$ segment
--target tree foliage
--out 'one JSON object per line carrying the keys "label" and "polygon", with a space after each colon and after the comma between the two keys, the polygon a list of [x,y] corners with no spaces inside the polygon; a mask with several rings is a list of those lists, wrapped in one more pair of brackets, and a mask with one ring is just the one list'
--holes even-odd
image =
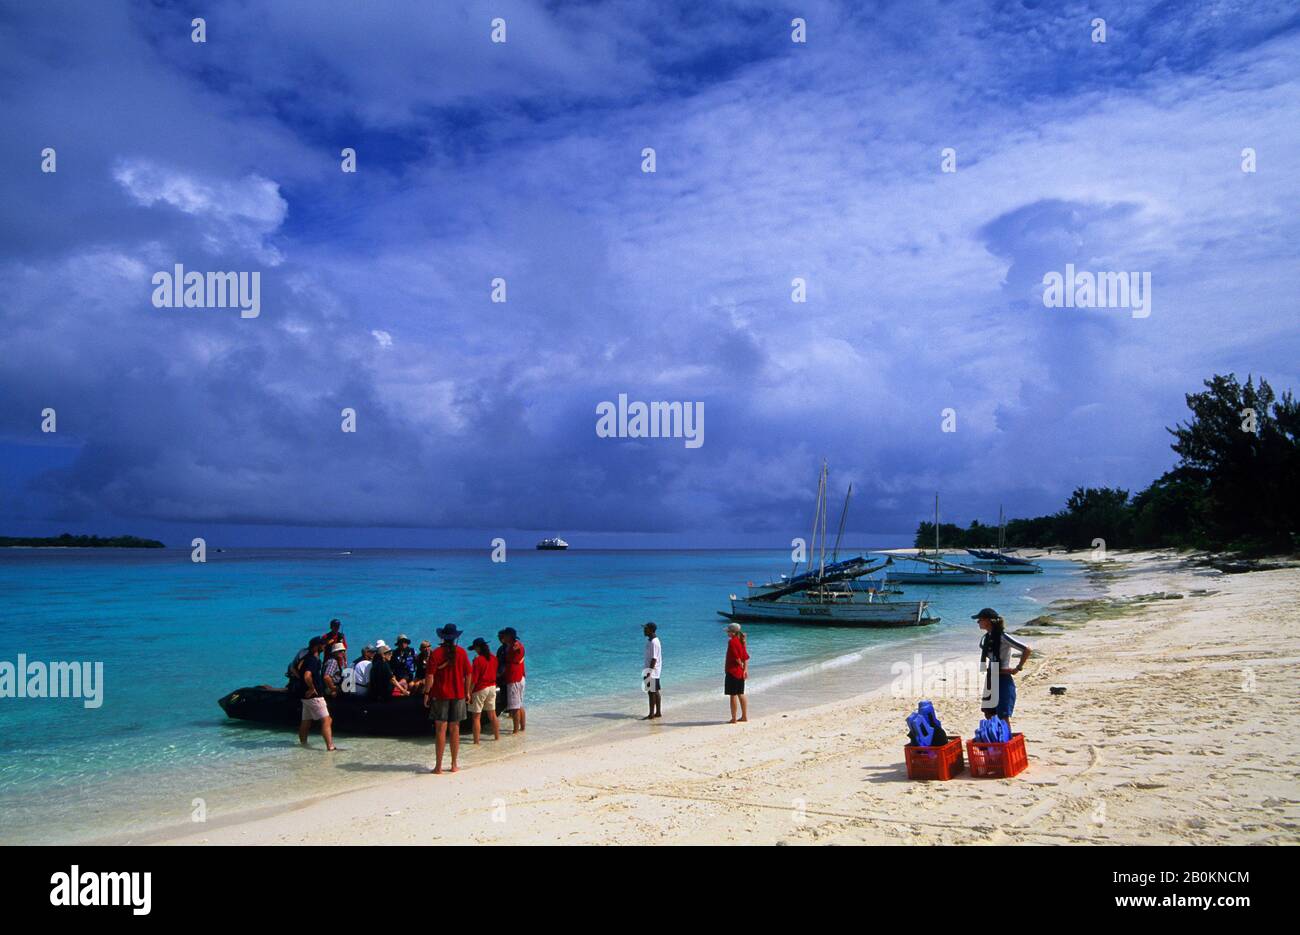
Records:
{"label": "tree foliage", "polygon": [[[1186,395],[1190,418],[1168,430],[1176,439],[1171,446],[1179,459],[1175,466],[1136,495],[1119,488],[1076,488],[1061,511],[1047,516],[1007,522],[1008,546],[1089,548],[1099,538],[1110,548],[1166,547],[1228,549],[1249,554],[1288,552],[1300,548],[1300,409],[1290,390],[1277,397],[1266,380],[1239,382],[1234,374],[1207,379],[1204,391]],[[966,531],[953,524],[941,525],[942,546],[986,548],[996,541],[996,529],[974,521]],[[933,523],[921,522],[914,544],[930,548],[935,540]]]}

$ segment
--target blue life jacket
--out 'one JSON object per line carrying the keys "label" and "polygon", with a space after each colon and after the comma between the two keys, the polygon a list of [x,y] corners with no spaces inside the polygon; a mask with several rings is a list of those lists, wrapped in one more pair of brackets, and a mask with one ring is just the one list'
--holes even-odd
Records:
{"label": "blue life jacket", "polygon": [[935,731],[925,716],[917,711],[908,715],[906,720],[909,730],[909,735],[914,745],[923,746],[933,746]]}
{"label": "blue life jacket", "polygon": [[997,742],[1002,743],[1009,742],[1011,738],[1011,732],[1008,724],[995,714],[992,718],[981,720],[975,732],[975,741],[980,742]]}

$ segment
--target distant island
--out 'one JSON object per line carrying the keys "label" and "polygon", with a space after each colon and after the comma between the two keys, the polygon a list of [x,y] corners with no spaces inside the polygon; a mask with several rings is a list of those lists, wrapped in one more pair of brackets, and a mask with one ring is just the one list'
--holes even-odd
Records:
{"label": "distant island", "polygon": [[75,536],[65,533],[56,537],[10,537],[0,536],[0,547],[52,547],[75,548],[166,548],[163,542],[131,536],[101,537],[96,535],[88,536],[83,535]]}

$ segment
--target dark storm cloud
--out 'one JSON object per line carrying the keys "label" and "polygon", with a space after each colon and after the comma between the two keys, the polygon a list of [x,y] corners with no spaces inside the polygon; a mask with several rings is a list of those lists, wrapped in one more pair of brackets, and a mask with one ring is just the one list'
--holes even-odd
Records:
{"label": "dark storm cloud", "polygon": [[[1182,395],[1214,370],[1260,371],[1295,386],[1296,194],[1297,33],[1286,15],[1243,8],[1235,16],[1188,15],[1188,29],[1216,38],[1192,56],[1160,22],[1161,8],[1116,7],[1106,47],[1088,42],[1089,10],[988,5],[808,6],[809,45],[789,43],[789,13],[759,4],[529,6],[209,3],[207,45],[189,42],[190,10],[167,4],[53,4],[9,10],[0,21],[6,138],[0,152],[1,243],[0,440],[13,446],[72,445],[78,453],[7,481],[5,511],[28,519],[109,516],[171,522],[681,533],[680,538],[802,534],[820,457],[830,459],[837,489],[855,483],[854,529],[909,531],[940,489],[953,519],[1053,509],[1077,483],[1143,484],[1169,464],[1164,426],[1180,416]],[[1066,264],[1153,272],[1156,311],[1141,321],[1120,310],[1043,309],[1041,276]],[[179,262],[194,270],[260,270],[263,314],[247,321],[231,310],[153,308],[150,276]],[[706,445],[596,437],[595,405],[618,397],[704,402]],[[59,410],[58,439],[39,435],[39,412]],[[507,18],[509,42],[488,42],[490,16]],[[340,173],[339,150],[355,146],[361,172]],[[59,173],[39,173],[39,151],[58,149]],[[1257,148],[1261,172],[1241,173],[1239,151]],[[957,148],[959,172],[938,172],[942,147]],[[504,276],[510,301],[492,304],[488,284]],[[657,149],[659,172],[640,172],[642,147]],[[790,302],[792,278],[808,280],[808,303]],[[342,408],[357,409],[358,432],[339,431]],[[944,408],[957,409],[958,432],[939,432]]]}

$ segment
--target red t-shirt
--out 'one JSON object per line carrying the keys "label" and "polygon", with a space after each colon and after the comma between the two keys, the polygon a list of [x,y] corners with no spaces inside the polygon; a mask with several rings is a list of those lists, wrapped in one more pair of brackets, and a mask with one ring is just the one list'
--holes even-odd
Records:
{"label": "red t-shirt", "polygon": [[448,655],[444,647],[440,646],[432,652],[429,664],[429,671],[433,676],[433,698],[441,700],[455,700],[464,698],[467,677],[470,673],[470,663],[466,651],[461,647],[457,646],[453,648],[454,655],[447,665],[443,665]]}
{"label": "red t-shirt", "polygon": [[512,646],[507,650],[507,663],[505,673],[505,682],[510,683],[515,683],[525,680],[525,668],[524,659],[525,653],[524,646],[521,641],[516,640]]}
{"label": "red t-shirt", "polygon": [[322,638],[326,644],[326,652],[329,652],[333,645],[340,643],[346,648],[347,642],[345,636],[341,631],[337,632],[330,631],[324,634]]}
{"label": "red t-shirt", "polygon": [[739,637],[733,636],[729,641],[726,655],[725,672],[730,676],[741,679],[745,678],[745,670],[743,665],[750,657],[746,647]]}
{"label": "red t-shirt", "polygon": [[497,662],[494,656],[490,655],[486,656],[479,655],[472,661],[472,670],[474,681],[473,688],[475,692],[496,687],[497,677]]}

